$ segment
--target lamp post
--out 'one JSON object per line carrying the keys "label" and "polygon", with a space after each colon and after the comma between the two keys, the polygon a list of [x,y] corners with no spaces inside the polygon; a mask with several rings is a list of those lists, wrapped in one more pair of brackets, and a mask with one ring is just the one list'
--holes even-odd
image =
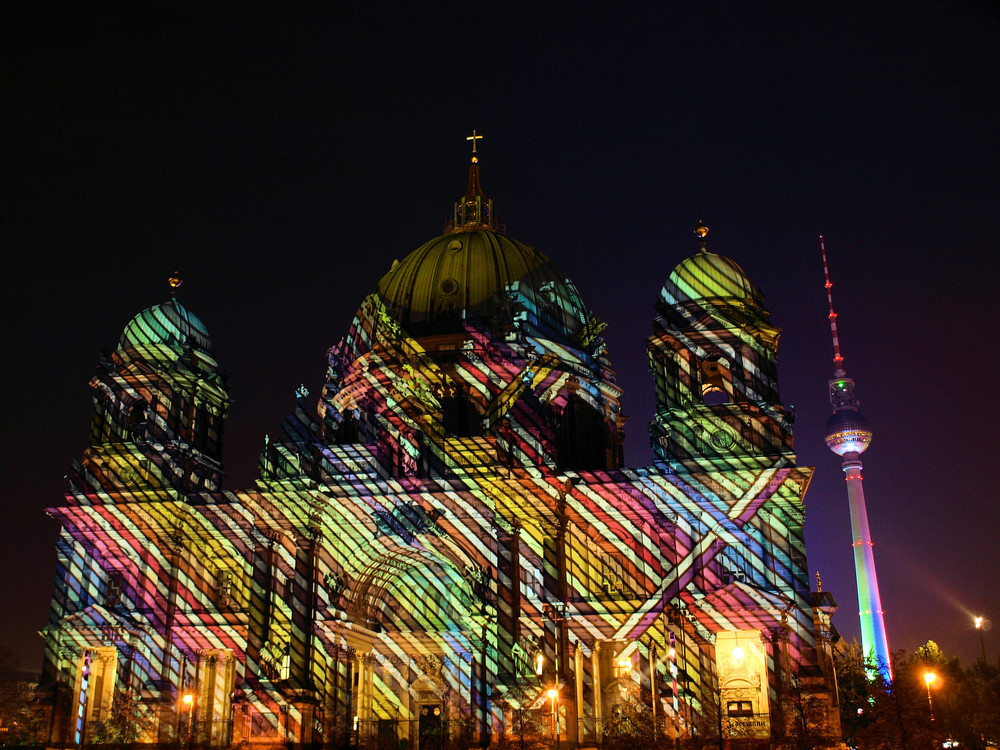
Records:
{"label": "lamp post", "polygon": [[974,618],[974,624],[979,633],[980,641],[981,639],[982,657],[985,664],[987,658],[986,655],[984,635],[984,631],[987,627],[984,627],[984,616],[978,616]]}
{"label": "lamp post", "polygon": [[559,719],[557,711],[557,703],[558,689],[550,689],[547,693],[551,701],[553,720],[553,731],[555,739],[555,750],[559,750],[560,740],[560,734]]}
{"label": "lamp post", "polygon": [[487,682],[487,643],[488,627],[491,618],[486,612],[486,606],[484,602],[482,610],[484,617],[481,632],[480,677],[480,705],[481,713],[480,746],[486,749],[490,744],[490,724],[488,700],[489,694],[489,688]]}
{"label": "lamp post", "polygon": [[931,723],[934,721],[932,698],[930,689],[931,683],[935,681],[936,675],[931,672],[926,672],[924,675],[924,679],[926,684],[928,704],[929,704],[930,716]]}
{"label": "lamp post", "polygon": [[188,711],[187,734],[188,746],[189,750],[193,745],[193,728],[192,724],[193,708],[193,695],[190,693],[184,693],[182,700],[186,706]]}

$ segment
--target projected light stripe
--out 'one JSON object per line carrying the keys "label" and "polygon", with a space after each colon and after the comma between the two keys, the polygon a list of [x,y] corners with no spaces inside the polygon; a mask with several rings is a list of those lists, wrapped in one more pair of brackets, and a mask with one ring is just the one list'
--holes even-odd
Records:
{"label": "projected light stripe", "polygon": [[[505,720],[503,700],[531,706],[557,677],[590,696],[610,683],[590,661],[597,648],[637,655],[634,679],[649,681],[650,648],[665,655],[667,629],[675,633],[690,706],[713,705],[712,642],[721,631],[758,630],[766,641],[784,627],[793,663],[808,660],[814,644],[802,532],[801,499],[812,470],[794,467],[789,420],[777,399],[774,354],[778,333],[735,264],[699,256],[664,288],[648,353],[656,381],[657,415],[651,432],[657,465],[638,469],[620,468],[621,406],[597,321],[566,279],[538,289],[519,279],[504,290],[511,314],[490,319],[488,304],[446,331],[411,337],[399,308],[376,292],[364,300],[345,340],[328,350],[326,384],[316,400],[301,391],[280,435],[264,444],[256,490],[221,493],[220,435],[228,400],[204,326],[174,301],[141,313],[91,383],[95,394],[94,444],[72,470],[67,503],[49,511],[63,527],[47,654],[52,670],[70,680],[80,652],[97,644],[119,649],[119,678],[169,697],[196,683],[200,715],[236,715],[231,742],[342,740],[356,715],[362,737],[381,719],[419,722],[421,703],[434,703],[475,723],[484,705],[498,727]],[[705,403],[704,386],[724,390],[728,402]],[[577,715],[592,726],[597,712],[589,696]],[[421,311],[411,325],[430,325],[431,311]],[[509,241],[477,229],[497,249]],[[534,675],[534,659],[541,654],[546,674]],[[780,683],[770,651],[772,692]],[[581,670],[560,641],[582,655]]]}

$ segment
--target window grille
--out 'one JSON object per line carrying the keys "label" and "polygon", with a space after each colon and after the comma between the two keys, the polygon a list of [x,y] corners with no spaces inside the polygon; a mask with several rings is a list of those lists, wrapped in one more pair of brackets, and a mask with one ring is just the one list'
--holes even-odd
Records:
{"label": "window grille", "polygon": [[234,602],[234,590],[235,592],[233,572],[229,571],[219,571],[216,578],[216,601],[220,607],[230,607]]}
{"label": "window grille", "polygon": [[124,574],[120,571],[109,571],[107,575],[107,580],[104,599],[105,606],[117,606],[121,604],[123,599],[124,583]]}

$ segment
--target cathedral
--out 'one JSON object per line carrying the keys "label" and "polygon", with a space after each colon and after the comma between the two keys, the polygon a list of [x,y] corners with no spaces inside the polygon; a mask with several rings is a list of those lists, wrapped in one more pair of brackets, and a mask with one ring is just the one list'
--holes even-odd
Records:
{"label": "cathedral", "polygon": [[174,296],[135,315],[96,366],[90,444],[72,467],[65,501],[48,511],[61,525],[51,612],[44,635],[50,745],[98,743],[106,728],[128,714],[142,744],[231,747],[469,748],[523,741],[569,747],[601,747],[615,731],[647,732],[651,746],[757,748],[792,746],[807,737],[839,738],[838,702],[831,658],[833,597],[811,590],[803,538],[803,500],[813,469],[794,464],[792,413],[780,402],[776,364],[779,329],[771,324],[763,296],[734,261],[709,251],[705,226],[660,289],[646,346],[657,404],[649,435],[654,463],[637,469],[624,466],[622,397],[602,336],[604,325],[565,274],[542,252],[501,232],[473,155],[467,191],[457,202],[445,232],[394,263],[361,303],[346,336],[328,350],[324,387],[312,396],[302,387],[279,436],[265,438],[254,488],[223,491],[222,437],[230,396],[206,326]]}

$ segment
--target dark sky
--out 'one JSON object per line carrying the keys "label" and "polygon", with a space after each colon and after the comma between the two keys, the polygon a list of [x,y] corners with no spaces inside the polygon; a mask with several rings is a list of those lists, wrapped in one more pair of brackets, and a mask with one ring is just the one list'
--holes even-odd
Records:
{"label": "dark sky", "polygon": [[[301,382],[316,392],[325,372],[325,350],[345,334],[356,306],[393,262],[438,233],[466,184],[469,133],[480,131],[483,182],[511,236],[539,248],[575,281],[588,305],[609,324],[606,340],[625,395],[628,463],[650,464],[646,427],[653,413],[653,391],[644,350],[659,289],[673,267],[698,248],[692,231],[701,216],[710,228],[709,249],[736,259],[765,294],[782,336],[779,359],[783,401],[796,407],[798,463],[817,467],[806,501],[809,562],[842,605],[834,623],[847,638],[859,636],[847,499],[839,462],[822,443],[832,362],[818,236],[826,236],[844,356],[876,435],[864,459],[866,495],[891,649],[913,649],[931,638],[967,663],[980,653],[970,616],[983,613],[1000,623],[997,401],[1000,171],[1000,18],[988,3],[672,3],[529,5],[468,3],[435,10],[424,4],[337,3],[324,13],[293,15],[257,4],[210,4],[195,15],[93,6],[70,13],[58,5],[4,3],[2,10],[2,230],[7,282],[3,294],[2,520],[6,538],[0,549],[0,644],[14,648],[26,668],[39,666],[57,529],[42,509],[61,503],[67,468],[86,446],[91,407],[88,383],[101,348],[114,346],[125,323],[141,309],[167,299],[166,278],[177,266],[185,278],[180,299],[209,326],[234,399],[227,431],[227,489],[248,488],[264,434],[276,432]],[[1000,653],[1000,628],[986,635],[991,657]]]}

